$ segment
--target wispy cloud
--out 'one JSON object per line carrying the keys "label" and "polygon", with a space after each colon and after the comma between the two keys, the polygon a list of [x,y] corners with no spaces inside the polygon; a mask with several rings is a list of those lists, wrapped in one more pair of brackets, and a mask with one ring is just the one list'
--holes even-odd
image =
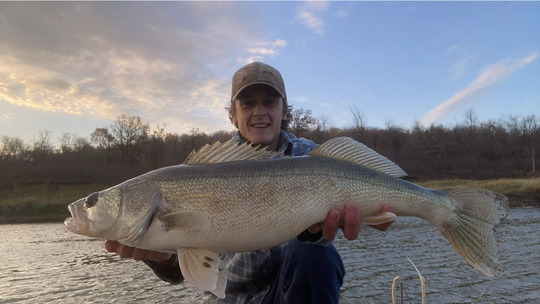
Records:
{"label": "wispy cloud", "polygon": [[453,80],[460,78],[464,75],[466,67],[468,66],[470,59],[470,57],[466,57],[456,61],[449,69],[449,71]]}
{"label": "wispy cloud", "polygon": [[329,2],[319,1],[306,1],[299,7],[297,13],[297,17],[302,25],[306,26],[309,29],[316,34],[320,35],[324,35],[324,27],[325,23],[321,15],[326,12],[329,6]]}
{"label": "wispy cloud", "polygon": [[536,54],[533,54],[520,59],[504,59],[489,66],[472,82],[465,88],[459,91],[447,100],[428,112],[421,120],[422,125],[429,125],[443,119],[458,110],[468,106],[476,100],[479,96],[490,88],[504,80],[505,78],[519,70],[536,59],[540,55]]}
{"label": "wispy cloud", "polygon": [[452,60],[453,62],[448,69],[448,71],[451,75],[451,79],[455,80],[460,78],[464,75],[466,70],[473,59],[478,56],[478,52],[471,49],[471,47],[463,45],[462,43],[457,43],[449,47],[448,47],[446,52],[448,56],[453,58]]}
{"label": "wispy cloud", "polygon": [[246,54],[237,57],[237,62],[242,65],[255,61],[261,61],[265,58],[271,58],[278,55],[286,46],[287,42],[282,39],[276,39],[275,41],[265,42],[267,41],[257,42],[250,46],[245,50]]}

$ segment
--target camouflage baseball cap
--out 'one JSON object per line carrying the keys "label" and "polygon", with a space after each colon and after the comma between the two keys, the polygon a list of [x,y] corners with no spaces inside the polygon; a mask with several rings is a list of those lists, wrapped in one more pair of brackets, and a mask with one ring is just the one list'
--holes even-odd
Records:
{"label": "camouflage baseball cap", "polygon": [[286,102],[286,94],[284,82],[279,71],[272,67],[261,62],[254,62],[244,66],[234,73],[232,80],[231,102],[234,102],[240,92],[247,87],[254,84],[265,84],[275,89],[283,98]]}

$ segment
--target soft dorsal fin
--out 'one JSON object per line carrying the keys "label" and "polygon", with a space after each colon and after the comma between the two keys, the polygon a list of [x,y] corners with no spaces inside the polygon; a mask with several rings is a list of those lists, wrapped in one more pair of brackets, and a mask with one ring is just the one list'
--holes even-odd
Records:
{"label": "soft dorsal fin", "polygon": [[217,142],[212,145],[207,144],[197,151],[194,150],[185,160],[183,164],[192,165],[213,164],[233,161],[252,160],[256,160],[276,158],[282,157],[283,153],[268,151],[265,149],[260,149],[260,146],[253,146],[247,143],[241,143],[241,144],[229,142],[221,143],[222,142]]}
{"label": "soft dorsal fin", "polygon": [[407,175],[400,167],[385,157],[379,154],[365,145],[348,137],[336,137],[318,146],[311,151],[308,155],[315,156],[319,156],[338,159],[347,161],[396,177],[402,177]]}

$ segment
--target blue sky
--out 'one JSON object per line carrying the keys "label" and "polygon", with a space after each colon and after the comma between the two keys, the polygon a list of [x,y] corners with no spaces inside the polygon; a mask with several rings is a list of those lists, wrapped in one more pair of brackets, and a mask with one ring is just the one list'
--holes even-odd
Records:
{"label": "blue sky", "polygon": [[522,116],[540,113],[540,2],[312,2],[13,2],[0,2],[0,135],[17,136],[30,143],[40,131],[50,131],[55,142],[66,132],[85,137],[97,128],[109,126],[116,117],[122,114],[139,116],[154,129],[157,124],[166,125],[166,132],[182,133],[194,128],[207,132],[233,129],[224,108],[229,102],[231,77],[235,70],[253,60],[263,61],[279,69],[285,80],[289,102],[295,107],[312,110],[314,116],[325,116],[330,126],[347,127],[353,124],[351,109],[360,110],[368,126],[384,128],[388,123],[410,129],[417,120],[425,124],[438,123],[451,126],[464,120],[463,113],[472,108],[480,120],[497,119],[509,114]]}

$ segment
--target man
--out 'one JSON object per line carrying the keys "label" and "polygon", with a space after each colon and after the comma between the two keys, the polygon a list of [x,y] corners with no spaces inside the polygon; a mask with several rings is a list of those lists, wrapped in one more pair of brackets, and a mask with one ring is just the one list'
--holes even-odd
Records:
{"label": "man", "polygon": [[[350,203],[345,205],[344,210],[330,210],[324,222],[314,224],[296,238],[273,248],[251,252],[224,255],[220,257],[226,264],[229,272],[225,299],[219,299],[208,293],[207,303],[339,303],[339,291],[343,281],[344,269],[341,258],[334,247],[329,241],[335,237],[337,230],[341,227],[347,240],[357,239],[360,229],[360,224],[356,206]],[[282,152],[291,157],[306,155],[317,145],[313,142],[285,132],[288,126],[290,116],[284,83],[281,74],[271,66],[258,62],[254,62],[243,67],[234,74],[232,84],[231,105],[229,109],[230,118],[239,131],[232,137],[232,142],[250,142],[265,147],[269,150]],[[183,278],[175,255],[129,247],[112,241],[106,241],[105,248],[109,251],[118,253],[121,257],[142,260],[153,269],[158,277],[173,284],[182,282]],[[381,212],[393,212],[393,208],[386,204]],[[392,222],[374,227],[384,231]]]}

